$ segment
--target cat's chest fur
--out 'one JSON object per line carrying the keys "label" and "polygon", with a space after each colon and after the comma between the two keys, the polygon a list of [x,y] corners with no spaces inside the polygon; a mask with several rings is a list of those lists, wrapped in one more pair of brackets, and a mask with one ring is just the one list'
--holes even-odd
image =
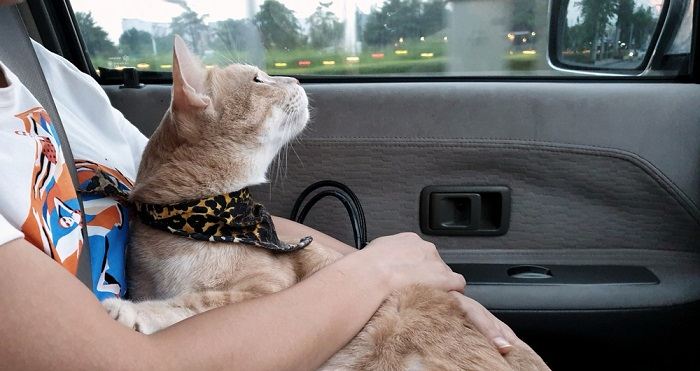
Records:
{"label": "cat's chest fur", "polygon": [[297,278],[292,267],[293,263],[288,255],[275,253],[264,249],[236,243],[211,242],[192,240],[154,229],[137,221],[132,228],[131,245],[135,247],[129,251],[128,260],[129,291],[132,299],[165,299],[186,292],[209,290],[226,290],[243,285],[262,292],[276,292],[295,283]]}

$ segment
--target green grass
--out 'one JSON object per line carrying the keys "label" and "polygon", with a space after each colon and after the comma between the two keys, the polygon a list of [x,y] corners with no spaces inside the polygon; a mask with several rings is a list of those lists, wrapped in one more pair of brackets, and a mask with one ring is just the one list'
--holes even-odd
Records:
{"label": "green grass", "polygon": [[[274,74],[284,74],[297,75],[310,74],[331,75],[404,73],[417,72],[444,72],[446,63],[445,52],[445,43],[438,41],[410,41],[397,46],[391,46],[380,48],[367,48],[361,53],[354,55],[338,52],[310,50],[295,50],[291,52],[271,51],[267,52],[267,71]],[[307,66],[299,65],[300,60],[311,64]],[[346,59],[353,56],[360,59],[356,61]],[[421,53],[432,53],[432,56],[421,56]],[[323,61],[333,62],[333,65],[324,65]],[[397,50],[405,51],[405,54],[396,54]],[[287,63],[284,67],[279,66],[279,63]],[[382,53],[382,57],[372,55]]]}
{"label": "green grass", "polygon": [[[265,52],[266,71],[273,75],[362,75],[443,73],[447,71],[446,44],[440,39],[426,41],[410,40],[397,46],[392,45],[379,48],[366,47],[364,51],[354,56],[343,52],[330,50],[298,49],[289,51],[283,50],[269,50]],[[92,56],[93,65],[111,68],[122,66],[136,67],[140,70],[149,71],[170,71],[171,67],[164,67],[172,64],[172,54],[169,52],[156,55],[140,56],[131,56],[126,63],[121,58],[111,59],[99,56]],[[531,70],[536,66],[537,55],[516,54],[503,56],[510,70],[519,71]],[[246,54],[216,51],[204,57],[203,62],[207,65],[224,65],[234,62],[247,61]],[[376,53],[383,53],[383,58],[372,57]],[[324,65],[323,61],[334,61],[333,65]],[[396,50],[404,50],[406,54],[397,54]],[[356,57],[360,60],[348,60],[347,57]],[[431,56],[421,56],[422,53],[431,53]],[[299,61],[305,61],[308,65],[300,65]]]}
{"label": "green grass", "polygon": [[415,59],[378,61],[362,62],[361,58],[359,63],[352,63],[342,60],[338,60],[335,65],[323,65],[320,62],[314,66],[306,67],[291,67],[278,68],[276,67],[268,68],[268,72],[275,74],[304,75],[348,75],[412,73],[444,72],[447,61],[445,57],[435,57],[428,59]]}
{"label": "green grass", "polygon": [[[283,50],[269,50],[265,52],[266,70],[272,74],[285,74],[294,75],[313,74],[328,75],[408,73],[444,72],[446,67],[445,44],[441,40],[423,41],[414,40],[395,46],[368,48],[363,52],[356,55],[350,55],[341,51],[305,49]],[[169,51],[156,55],[130,56],[126,61],[120,57],[112,58],[96,55],[90,56],[95,67],[117,68],[122,67],[135,67],[140,70],[149,71],[170,71],[170,67],[162,67],[172,64],[172,55]],[[244,62],[248,60],[244,53],[216,51],[202,58],[205,65],[223,65],[233,62]],[[307,66],[300,66],[298,61],[307,61],[311,63]],[[382,58],[371,57],[376,53],[384,53]],[[348,61],[347,57],[358,57],[359,61]],[[324,65],[322,61],[333,61],[335,65]],[[405,50],[407,54],[396,54],[395,50]],[[432,53],[432,57],[421,56],[421,53]],[[279,67],[279,63],[285,63],[286,67]]]}
{"label": "green grass", "polygon": [[509,69],[515,71],[525,71],[535,69],[537,61],[537,55],[516,53],[518,54],[507,55],[505,58]]}

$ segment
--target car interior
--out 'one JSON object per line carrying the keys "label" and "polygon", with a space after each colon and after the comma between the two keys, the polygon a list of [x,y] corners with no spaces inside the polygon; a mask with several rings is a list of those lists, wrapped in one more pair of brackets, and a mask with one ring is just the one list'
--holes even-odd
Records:
{"label": "car interior", "polygon": [[[327,179],[344,184],[356,194],[364,214],[368,239],[410,230],[436,244],[444,261],[468,280],[466,294],[486,306],[538,352],[552,369],[694,369],[694,344],[700,331],[700,74],[697,37],[698,3],[692,0],[577,1],[559,0],[469,0],[465,1],[389,0],[385,1],[314,1],[308,13],[335,10],[344,23],[336,28],[346,33],[333,40],[345,53],[330,61],[330,47],[319,44],[310,21],[301,21],[300,34],[308,33],[309,58],[291,52],[258,56],[258,65],[272,75],[290,75],[299,79],[309,97],[313,117],[304,133],[270,171],[270,183],[253,187],[253,193],[275,215],[289,217],[296,199],[308,185]],[[174,7],[179,12],[202,12],[195,1],[143,1],[141,23],[114,14],[117,36],[104,24],[113,46],[113,57],[99,56],[84,25],[85,13],[100,23],[99,1],[31,0],[2,11],[1,44],[10,43],[10,28],[23,31],[50,50],[65,57],[100,83],[114,106],[147,136],[153,133],[171,100],[171,79],[167,59],[142,59],[133,45],[127,45],[127,32],[145,32],[153,6]],[[445,25],[434,26],[430,35],[390,33],[383,43],[373,39],[372,24],[390,6],[425,8],[438,3]],[[353,246],[353,230],[343,203],[325,197],[309,212],[304,223]],[[283,4],[303,16],[307,1],[244,1],[239,14],[228,14],[233,20],[260,16],[268,3]],[[603,16],[605,26],[586,35],[590,11],[614,3],[613,11]],[[530,22],[502,21],[503,8],[528,5]],[[400,59],[431,37],[442,42],[440,51],[421,51],[411,63]],[[218,38],[194,38],[206,63]],[[222,23],[213,12],[201,22],[213,34]],[[150,56],[160,41],[153,31],[145,47]],[[255,29],[263,49],[269,49],[265,28]],[[631,6],[632,27],[623,23],[623,7]],[[255,55],[246,60],[238,55],[231,60],[256,62]],[[138,2],[123,2],[122,7],[138,6]],[[362,44],[361,51],[346,48]],[[365,28],[359,32],[349,21]]]}

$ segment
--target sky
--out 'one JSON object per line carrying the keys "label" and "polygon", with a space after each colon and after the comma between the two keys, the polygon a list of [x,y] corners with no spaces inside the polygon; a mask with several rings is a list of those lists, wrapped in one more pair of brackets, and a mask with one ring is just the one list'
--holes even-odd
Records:
{"label": "sky", "polygon": [[[112,41],[116,43],[123,30],[121,22],[122,18],[134,18],[152,22],[170,22],[172,18],[182,14],[183,7],[161,0],[71,0],[72,7],[75,12],[91,12],[97,24],[104,28]],[[256,9],[263,1],[261,0],[188,0],[186,4],[199,14],[207,14],[206,22],[218,21],[230,18],[238,19],[247,17],[248,11],[247,3],[251,2],[256,4]],[[330,5],[330,9],[342,20],[344,16],[346,3],[356,3],[357,8],[366,13],[370,11],[372,6],[383,3],[383,0],[281,0],[287,7],[294,11],[297,18],[304,19],[313,13],[320,2]]]}

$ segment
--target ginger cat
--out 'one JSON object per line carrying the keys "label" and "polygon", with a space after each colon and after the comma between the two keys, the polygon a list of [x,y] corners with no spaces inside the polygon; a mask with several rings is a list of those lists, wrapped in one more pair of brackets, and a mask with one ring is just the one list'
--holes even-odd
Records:
{"label": "ginger cat", "polygon": [[[309,118],[307,98],[303,89],[294,78],[269,76],[253,66],[236,65],[208,70],[190,53],[180,37],[175,39],[172,104],[145,150],[131,198],[133,202],[166,205],[228,193],[266,181],[266,171],[281,147],[303,130]],[[103,302],[111,316],[123,324],[143,333],[149,334],[196,314],[224,305],[258,297],[285,289],[340,257],[338,253],[313,242],[308,247],[292,252],[274,252],[263,248],[237,243],[204,241],[186,238],[148,226],[137,220],[133,226],[128,259],[129,290],[133,301],[110,299]],[[330,370],[549,370],[543,361],[530,349],[516,348],[505,357],[501,356],[483,335],[477,332],[453,298],[445,292],[417,286],[391,295],[360,333],[321,368]]]}

